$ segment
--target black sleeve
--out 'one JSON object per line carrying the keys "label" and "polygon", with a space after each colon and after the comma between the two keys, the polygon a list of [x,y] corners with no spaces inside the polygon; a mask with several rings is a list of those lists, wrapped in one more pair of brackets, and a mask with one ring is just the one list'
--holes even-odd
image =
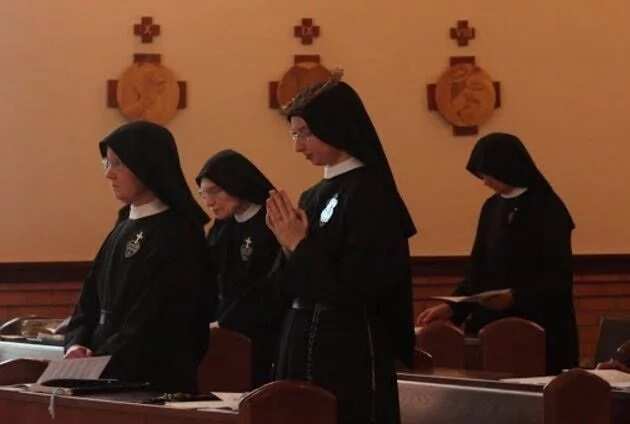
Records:
{"label": "black sleeve", "polygon": [[206,257],[205,266],[205,291],[204,295],[207,296],[206,303],[208,309],[207,322],[213,322],[219,319],[218,313],[219,305],[219,275],[225,261],[227,261],[226,250],[224,244],[228,241],[225,240],[228,229],[228,225],[222,221],[215,221],[207,236],[205,246]]}
{"label": "black sleeve", "polygon": [[199,338],[195,348],[199,361],[205,355],[209,342],[209,324],[215,320],[216,311],[218,306],[218,301],[214,283],[216,276],[216,270],[207,253],[206,247],[202,249],[203,255],[200,259],[201,267],[201,274],[199,291],[199,295],[197,301],[197,312],[193,320],[193,324],[195,328],[193,331],[193,337]]}
{"label": "black sleeve", "polygon": [[216,321],[218,318],[217,313],[219,305],[218,269],[218,265],[215,260],[212,249],[208,247],[206,250],[206,255],[204,278],[204,299],[207,309],[206,320],[210,323]]}
{"label": "black sleeve", "polygon": [[[484,261],[484,240],[486,228],[486,221],[488,214],[490,199],[488,199],[482,207],[478,221],[475,238],[471,252],[465,278],[458,284],[453,293],[454,296],[467,296],[481,292],[479,287],[480,281],[481,271]],[[453,311],[453,315],[451,319],[456,325],[460,325],[474,309],[475,305],[470,303],[459,303],[450,305]]]}
{"label": "black sleeve", "polygon": [[97,282],[95,277],[98,272],[100,253],[95,259],[87,275],[83,284],[78,302],[75,306],[73,314],[69,323],[65,337],[64,345],[64,351],[74,345],[81,345],[89,348],[93,332],[98,323],[100,315],[100,305],[98,297],[98,293]]}

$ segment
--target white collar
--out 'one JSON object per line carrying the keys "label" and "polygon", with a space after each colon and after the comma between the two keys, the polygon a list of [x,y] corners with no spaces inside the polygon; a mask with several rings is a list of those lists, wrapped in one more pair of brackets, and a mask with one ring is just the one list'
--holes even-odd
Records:
{"label": "white collar", "polygon": [[510,199],[515,198],[526,192],[528,188],[527,187],[523,188],[519,187],[517,187],[509,193],[505,194],[500,194],[500,196],[506,199]]}
{"label": "white collar", "polygon": [[129,219],[135,220],[150,216],[155,215],[169,209],[169,205],[164,204],[160,199],[156,198],[155,199],[145,204],[138,206],[130,205],[130,210]]}
{"label": "white collar", "polygon": [[365,165],[359,160],[353,157],[349,157],[349,158],[345,160],[334,165],[328,165],[324,167],[324,179],[330,179],[358,168]]}
{"label": "white collar", "polygon": [[237,222],[242,223],[247,221],[257,214],[256,213],[260,210],[262,206],[257,204],[251,204],[244,212],[240,213],[236,213],[234,214],[234,218]]}

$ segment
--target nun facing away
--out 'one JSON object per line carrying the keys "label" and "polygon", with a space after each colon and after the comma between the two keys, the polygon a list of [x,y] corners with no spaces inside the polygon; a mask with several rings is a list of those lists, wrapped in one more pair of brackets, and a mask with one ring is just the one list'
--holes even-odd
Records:
{"label": "nun facing away", "polygon": [[302,194],[297,209],[284,191],[274,191],[267,202],[268,208],[267,222],[288,256],[280,284],[292,304],[283,326],[276,378],[308,380],[332,392],[337,398],[339,423],[398,423],[400,419],[397,385],[394,362],[396,358],[411,365],[414,345],[408,239],[417,231],[399,194],[380,140],[359,96],[348,84],[339,81],[340,75],[335,75],[329,81],[311,87],[300,93],[285,111],[290,121],[290,130],[296,152],[303,154],[312,165],[324,167],[324,178]]}
{"label": "nun facing away", "polygon": [[103,376],[127,381],[150,382],[155,389],[167,392],[195,392],[197,366],[206,349],[208,333],[206,317],[208,306],[199,301],[207,297],[203,292],[204,249],[203,226],[209,219],[193,198],[182,173],[174,138],[168,130],[153,123],[137,121],[121,126],[98,144],[105,168],[105,176],[110,183],[115,197],[124,204],[114,227],[101,246],[82,288],[81,294],[71,319],[65,341],[66,357],[71,358],[104,355],[112,356]]}
{"label": "nun facing away", "polygon": [[512,134],[494,133],[481,138],[474,147],[466,169],[495,192],[482,206],[466,279],[456,289],[454,295],[469,295],[496,289],[509,289],[506,293],[491,297],[480,304],[439,305],[423,311],[419,318],[425,323],[449,319],[458,325],[465,321],[465,332],[475,334],[486,324],[505,317],[519,317],[538,323],[546,330],[547,374],[557,374],[563,369],[575,367],[578,363],[578,341],[572,293],[572,262],[571,233],[575,226],[568,209],[538,169],[521,141]]}
{"label": "nun facing away", "polygon": [[272,268],[279,266],[283,257],[277,240],[265,223],[266,209],[265,202],[273,186],[257,167],[241,154],[232,150],[223,150],[211,157],[201,169],[196,179],[200,195],[208,209],[212,210],[216,220],[207,237],[207,243],[211,272],[212,302],[216,305],[215,312],[211,320],[221,327],[241,333],[251,339],[253,344],[253,381],[255,388],[270,381],[273,361],[275,355],[282,312],[287,308],[279,300],[278,292],[275,288]]}

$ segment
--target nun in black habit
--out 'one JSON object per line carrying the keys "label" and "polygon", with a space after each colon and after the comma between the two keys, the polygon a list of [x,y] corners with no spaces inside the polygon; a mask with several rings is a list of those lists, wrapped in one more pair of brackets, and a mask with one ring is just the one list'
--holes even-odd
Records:
{"label": "nun in black habit", "polygon": [[457,324],[464,322],[467,333],[476,333],[485,325],[503,317],[519,317],[536,322],[546,331],[547,373],[553,374],[578,365],[578,342],[572,294],[572,264],[571,233],[575,226],[567,208],[538,169],[524,146],[518,138],[510,134],[494,133],[481,138],[474,147],[466,169],[496,192],[482,206],[467,277],[455,290],[455,295],[469,295],[496,289],[511,289],[505,293],[491,298],[480,304],[441,305],[425,310],[419,318],[426,323],[438,319],[450,319]]}
{"label": "nun in black habit", "polygon": [[308,380],[332,392],[337,398],[340,424],[357,423],[396,423],[400,421],[398,395],[394,361],[398,359],[411,366],[414,342],[408,238],[417,232],[398,190],[376,131],[357,93],[336,75],[331,80],[308,89],[299,94],[286,109],[296,150],[315,165],[324,166],[324,179],[303,193],[296,209],[284,191],[274,192],[268,201],[268,224],[289,256],[281,280],[281,288],[293,301],[283,327],[276,378]]}
{"label": "nun in black habit", "polygon": [[232,150],[224,150],[211,157],[201,169],[196,179],[200,194],[207,207],[213,211],[216,219],[207,237],[208,254],[212,271],[211,283],[213,303],[217,305],[212,319],[218,326],[244,334],[253,341],[253,382],[256,387],[270,381],[272,366],[282,314],[286,306],[281,303],[273,284],[272,269],[279,266],[283,258],[279,244],[265,222],[266,211],[265,202],[273,186],[257,167],[241,154]]}
{"label": "nun in black habit", "polygon": [[207,346],[209,305],[205,303],[203,272],[204,251],[203,226],[209,219],[193,198],[182,173],[175,141],[168,130],[153,123],[138,121],[121,126],[100,142],[99,147],[105,166],[105,176],[111,183],[114,195],[126,205],[119,211],[118,220],[100,248],[84,284],[68,328],[65,341],[66,357],[71,358],[101,355],[112,355],[103,376],[128,381],[149,381],[155,389],[168,392],[195,392],[197,366]]}

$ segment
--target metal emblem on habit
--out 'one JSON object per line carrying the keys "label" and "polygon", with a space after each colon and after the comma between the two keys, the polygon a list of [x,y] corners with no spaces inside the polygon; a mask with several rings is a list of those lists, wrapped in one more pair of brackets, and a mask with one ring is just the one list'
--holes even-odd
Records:
{"label": "metal emblem on habit", "polygon": [[140,250],[141,246],[140,242],[143,238],[143,233],[142,231],[138,233],[137,232],[135,240],[131,240],[127,243],[124,256],[126,257],[124,258],[129,258],[133,256]]}
{"label": "metal emblem on habit", "polygon": [[516,207],[511,211],[509,212],[508,217],[508,224],[511,224],[515,216],[518,211],[518,208]]}
{"label": "metal emblem on habit", "polygon": [[241,259],[244,261],[248,261],[253,252],[253,248],[252,246],[253,242],[251,238],[252,237],[246,237],[248,238],[244,239],[242,244],[240,248]]}
{"label": "metal emblem on habit", "polygon": [[335,194],[328,202],[326,206],[322,211],[320,215],[320,227],[324,226],[333,216],[334,210],[338,203],[338,194]]}

